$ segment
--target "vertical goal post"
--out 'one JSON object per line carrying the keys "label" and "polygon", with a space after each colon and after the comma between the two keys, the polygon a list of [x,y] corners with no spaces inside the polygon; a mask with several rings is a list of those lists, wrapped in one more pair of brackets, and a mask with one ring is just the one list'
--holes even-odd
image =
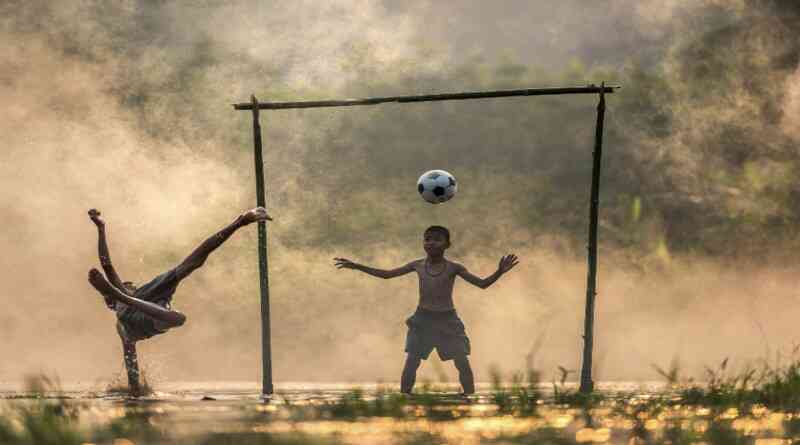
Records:
{"label": "vertical goal post", "polygon": [[[584,341],[580,387],[581,393],[591,393],[595,387],[592,378],[592,359],[597,270],[597,234],[599,207],[599,184],[602,150],[602,142],[605,108],[605,94],[614,92],[620,85],[607,86],[604,82],[599,86],[592,84],[581,87],[545,88],[450,93],[335,100],[284,102],[259,102],[253,94],[250,102],[232,104],[235,110],[253,112],[254,157],[256,180],[256,198],[258,206],[266,206],[263,155],[259,110],[276,110],[373,105],[396,102],[401,103],[510,97],[577,94],[598,94],[599,98],[597,113],[590,198],[587,287],[586,296],[584,331],[583,337]],[[272,375],[270,313],[267,256],[267,235],[265,222],[261,220],[258,224],[258,247],[262,326],[262,395],[269,398],[274,392]]]}

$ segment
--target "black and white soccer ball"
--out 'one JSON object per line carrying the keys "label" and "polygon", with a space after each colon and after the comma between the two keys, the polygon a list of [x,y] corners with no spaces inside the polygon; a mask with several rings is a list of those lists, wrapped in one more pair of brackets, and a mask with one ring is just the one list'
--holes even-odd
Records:
{"label": "black and white soccer ball", "polygon": [[432,204],[438,204],[450,200],[455,194],[457,190],[457,182],[453,175],[443,170],[432,170],[422,174],[418,180],[417,187],[419,193],[423,199]]}

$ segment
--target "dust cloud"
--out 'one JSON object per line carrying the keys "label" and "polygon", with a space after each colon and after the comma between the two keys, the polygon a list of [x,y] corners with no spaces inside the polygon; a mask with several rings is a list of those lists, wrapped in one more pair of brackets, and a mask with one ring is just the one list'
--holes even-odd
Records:
{"label": "dust cloud", "polygon": [[[97,266],[95,230],[85,211],[99,207],[107,222],[112,258],[122,277],[141,284],[179,262],[193,247],[255,203],[250,115],[230,108],[255,93],[261,100],[314,99],[617,81],[625,88],[609,98],[603,178],[595,362],[597,380],[657,380],[651,366],[679,357],[687,374],[702,375],[703,366],[731,357],[739,364],[769,356],[793,346],[798,298],[792,251],[800,208],[796,206],[800,99],[796,33],[798,10],[788,2],[706,1],[510,2],[504,9],[473,1],[448,10],[441,1],[406,3],[367,1],[305,2],[291,8],[276,2],[188,5],[133,0],[125,2],[6,2],[0,9],[0,90],[4,147],[0,160],[1,267],[0,381],[20,380],[27,372],[53,373],[65,381],[106,383],[123,366],[113,316],[86,282],[87,269]],[[454,243],[448,255],[483,277],[494,271],[501,255],[514,252],[522,259],[518,268],[485,291],[457,282],[455,301],[471,338],[477,379],[486,382],[490,365],[508,372],[522,369],[529,354],[548,380],[558,365],[579,370],[586,280],[585,247],[594,98],[492,101],[263,113],[268,206],[276,220],[268,226],[274,381],[397,381],[403,360],[404,320],[416,306],[417,283],[412,275],[385,281],[333,267],[332,256],[343,256],[378,267],[391,268],[422,256],[421,234],[428,225],[441,224],[451,228]],[[138,345],[142,361],[163,380],[259,380],[260,318],[255,228],[242,229],[180,286],[173,305],[189,316],[186,326]],[[460,181],[459,195],[447,205],[427,206],[414,193],[416,176],[432,167],[449,169]],[[434,359],[421,370],[420,380],[456,379],[453,368]]]}

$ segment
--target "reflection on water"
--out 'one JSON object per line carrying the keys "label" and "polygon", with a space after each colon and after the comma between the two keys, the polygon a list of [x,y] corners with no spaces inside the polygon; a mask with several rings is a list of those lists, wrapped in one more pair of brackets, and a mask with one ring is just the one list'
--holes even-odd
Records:
{"label": "reflection on water", "polygon": [[[156,386],[162,397],[180,397],[201,394],[215,394],[225,397],[230,395],[241,396],[258,394],[261,388],[257,382],[247,381],[193,381],[189,382],[158,382]],[[393,386],[374,382],[276,382],[274,386],[276,394],[289,393],[345,393],[355,388],[360,388],[366,391],[373,391],[387,387],[397,389],[397,385]],[[654,381],[652,382],[596,382],[596,389],[605,392],[630,392],[651,393],[659,391],[665,387],[665,382]],[[59,382],[60,391],[70,395],[91,397],[95,394],[101,394],[108,386],[108,382]],[[25,392],[25,381],[0,381],[0,400]],[[461,388],[457,383],[445,384],[437,384],[435,388],[455,392]],[[492,389],[492,383],[476,383],[476,391],[485,393]],[[577,389],[577,383],[566,382],[564,386],[568,389]],[[552,384],[542,384],[541,389],[546,392],[552,389]]]}
{"label": "reflection on water", "polygon": [[[78,385],[64,385],[61,392],[43,395],[46,402],[75,404],[78,422],[83,429],[104,428],[117,434],[142,435],[138,443],[189,443],[199,437],[221,437],[226,434],[300,435],[307,444],[328,438],[340,443],[366,444],[385,443],[682,443],[784,443],[800,434],[798,415],[773,411],[758,405],[719,409],[665,403],[657,385],[617,384],[600,385],[609,396],[603,400],[578,406],[557,405],[546,395],[534,403],[534,411],[525,415],[520,410],[501,406],[496,392],[488,385],[479,385],[477,394],[466,399],[455,395],[456,386],[442,387],[407,400],[377,384],[327,384],[291,383],[278,385],[272,400],[262,401],[256,384],[234,382],[196,382],[162,385],[153,396],[136,400]],[[32,397],[15,385],[3,384],[0,392],[0,417],[12,418],[19,412],[42,402],[42,398]],[[105,428],[121,421],[141,423],[146,426]]]}

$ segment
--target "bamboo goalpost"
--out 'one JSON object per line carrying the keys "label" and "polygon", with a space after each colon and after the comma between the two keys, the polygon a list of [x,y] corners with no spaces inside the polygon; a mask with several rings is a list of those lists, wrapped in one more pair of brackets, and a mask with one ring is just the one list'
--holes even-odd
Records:
{"label": "bamboo goalpost", "polygon": [[[593,335],[597,269],[597,233],[599,208],[599,186],[606,93],[614,93],[620,86],[607,86],[603,82],[599,87],[593,84],[581,87],[523,89],[381,97],[357,99],[286,102],[259,102],[253,94],[250,102],[233,104],[234,110],[251,111],[253,119],[254,157],[256,180],[256,197],[258,206],[266,206],[265,193],[264,168],[259,110],[274,110],[373,105],[395,102],[400,103],[528,96],[577,94],[599,94],[597,113],[590,199],[587,284],[584,329],[584,343],[580,384],[580,391],[586,393],[593,392],[592,365]],[[271,343],[266,224],[261,220],[258,224],[258,243],[262,328],[262,395],[269,398],[274,392],[272,376]]]}

